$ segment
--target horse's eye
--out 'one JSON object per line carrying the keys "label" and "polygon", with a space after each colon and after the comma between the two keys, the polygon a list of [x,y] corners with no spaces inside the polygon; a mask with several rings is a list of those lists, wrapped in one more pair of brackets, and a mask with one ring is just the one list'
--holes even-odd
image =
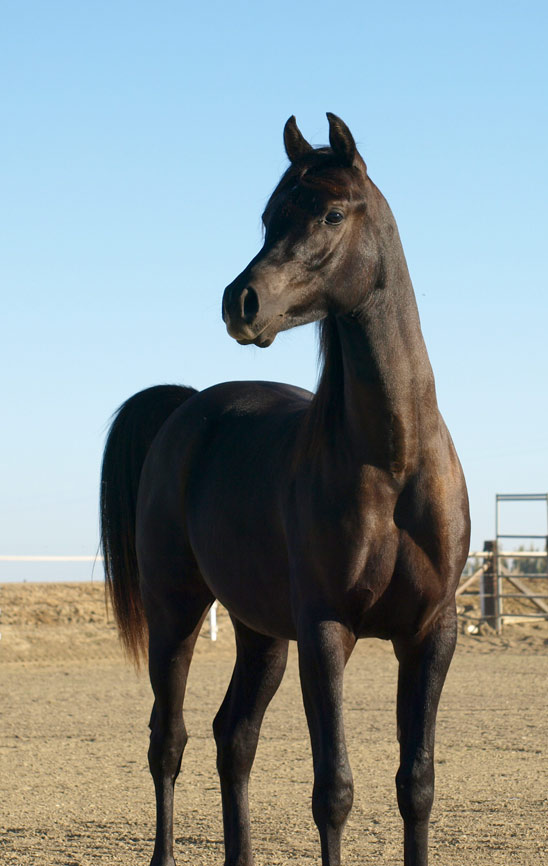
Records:
{"label": "horse's eye", "polygon": [[344,219],[344,215],[340,211],[334,210],[328,213],[325,218],[325,222],[331,225],[336,225],[340,223]]}

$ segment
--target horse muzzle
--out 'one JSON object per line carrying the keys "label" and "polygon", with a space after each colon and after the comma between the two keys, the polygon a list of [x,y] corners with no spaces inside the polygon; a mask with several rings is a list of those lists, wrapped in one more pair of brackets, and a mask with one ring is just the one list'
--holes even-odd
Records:
{"label": "horse muzzle", "polygon": [[272,317],[264,314],[260,301],[259,294],[253,286],[238,278],[224,290],[222,308],[222,317],[230,336],[243,345],[253,344],[265,348],[272,344],[278,330],[272,328]]}

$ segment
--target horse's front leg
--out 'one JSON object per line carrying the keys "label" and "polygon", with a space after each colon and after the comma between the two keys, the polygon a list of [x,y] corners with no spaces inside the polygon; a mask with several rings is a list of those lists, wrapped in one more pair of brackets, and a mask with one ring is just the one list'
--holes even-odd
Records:
{"label": "horse's front leg", "polygon": [[300,617],[298,634],[299,664],[301,683],[312,746],[314,770],[314,783],[312,803],[313,815],[320,835],[323,866],[339,866],[342,831],[353,802],[353,779],[347,755],[344,731],[342,701],[344,667],[355,644],[355,638],[339,622]]}
{"label": "horse's front leg", "polygon": [[399,663],[397,716],[400,747],[400,764],[396,778],[398,804],[404,823],[404,866],[428,866],[428,834],[430,814],[434,796],[434,746],[436,717],[440,696],[456,643],[456,614],[453,606],[437,623],[429,635],[418,645],[402,640],[394,641],[394,647]]}

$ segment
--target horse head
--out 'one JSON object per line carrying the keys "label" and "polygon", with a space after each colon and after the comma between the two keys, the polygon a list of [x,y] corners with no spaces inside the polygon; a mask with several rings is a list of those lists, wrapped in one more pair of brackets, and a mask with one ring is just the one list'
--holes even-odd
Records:
{"label": "horse head", "polygon": [[330,313],[337,315],[355,311],[377,280],[380,269],[382,245],[379,240],[379,202],[384,200],[368,176],[365,163],[357,150],[353,136],[344,121],[328,112],[330,147],[313,148],[303,137],[293,115],[284,126],[284,142],[290,165],[269,200],[263,214],[264,242],[262,249],[233,282],[226,287],[223,297],[223,317],[229,334],[240,343],[268,347],[280,331],[324,318]]}

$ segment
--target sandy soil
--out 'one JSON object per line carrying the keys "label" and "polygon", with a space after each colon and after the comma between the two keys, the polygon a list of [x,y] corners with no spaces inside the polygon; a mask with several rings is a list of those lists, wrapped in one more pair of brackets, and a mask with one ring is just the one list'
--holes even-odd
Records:
{"label": "sandy soil", "polygon": [[[148,864],[153,849],[153,796],[146,756],[151,695],[146,674],[137,675],[121,656],[113,623],[106,618],[102,584],[7,584],[0,587],[1,625],[0,657],[1,771],[0,863],[13,866],[86,866],[90,864]],[[548,861],[548,623],[507,627],[504,636],[462,634],[442,700],[438,721],[437,796],[432,822],[431,863],[447,866],[540,866]],[[346,864],[401,864],[401,831],[393,780],[397,764],[394,709],[396,669],[390,645],[376,641],[361,641],[347,668],[345,709],[349,750],[356,784],[355,804],[345,832],[343,858]],[[267,714],[252,779],[251,800],[257,864],[319,863],[319,849],[310,811],[311,760],[293,648],[286,677]],[[208,864],[223,863],[220,801],[210,724],[227,686],[233,661],[233,641],[229,621],[221,613],[219,640],[212,644],[205,632],[200,638],[191,670],[186,707],[187,724],[191,735],[177,789],[175,846],[178,863]]]}

